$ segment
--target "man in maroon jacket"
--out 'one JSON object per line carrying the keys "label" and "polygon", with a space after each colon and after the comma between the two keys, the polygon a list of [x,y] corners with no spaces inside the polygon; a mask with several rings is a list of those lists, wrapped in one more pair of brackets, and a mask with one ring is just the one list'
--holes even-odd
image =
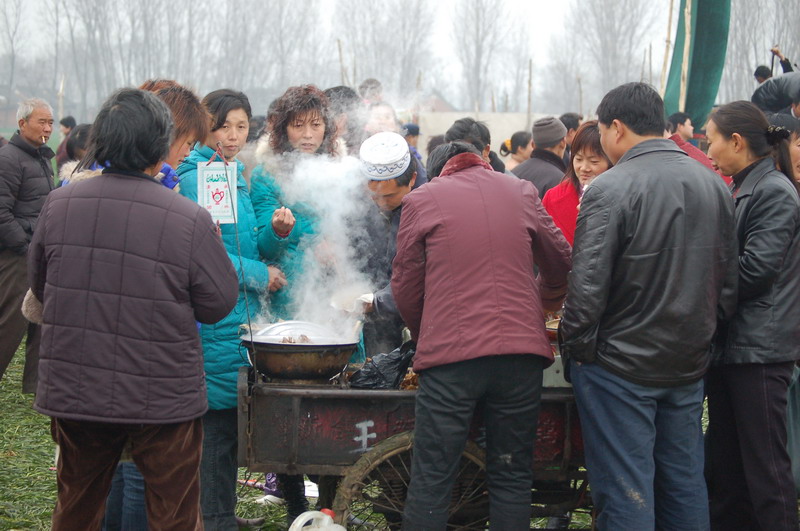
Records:
{"label": "man in maroon jacket", "polygon": [[[535,437],[544,368],[554,361],[544,325],[544,310],[558,310],[565,294],[570,263],[570,247],[542,206],[535,188],[530,182],[495,172],[471,147],[464,144],[429,184],[405,196],[393,267],[392,288],[398,308],[418,345],[413,367],[420,375],[420,387],[416,400],[415,449],[412,462],[411,481],[404,513],[404,528],[418,530],[445,530],[451,492],[476,404],[483,403],[487,442],[487,466],[492,529],[525,529],[529,527],[532,447]],[[533,273],[538,265],[539,278]]]}

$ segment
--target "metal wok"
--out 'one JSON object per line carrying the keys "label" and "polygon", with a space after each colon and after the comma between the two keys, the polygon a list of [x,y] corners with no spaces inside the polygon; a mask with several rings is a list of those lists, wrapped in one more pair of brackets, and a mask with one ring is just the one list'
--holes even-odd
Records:
{"label": "metal wok", "polygon": [[[356,333],[349,339],[344,339],[327,329],[316,324],[299,321],[286,321],[272,325],[252,333],[246,333],[242,338],[242,344],[248,349],[253,364],[257,371],[271,378],[286,380],[328,380],[343,371],[358,345]],[[282,342],[287,338],[297,339],[302,337],[303,342]]]}

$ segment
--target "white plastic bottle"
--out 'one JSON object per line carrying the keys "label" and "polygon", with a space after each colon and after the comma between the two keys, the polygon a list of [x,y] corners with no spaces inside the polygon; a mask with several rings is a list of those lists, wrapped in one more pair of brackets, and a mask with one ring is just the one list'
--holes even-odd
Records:
{"label": "white plastic bottle", "polygon": [[[288,531],[310,531],[314,530],[331,531],[347,531],[341,525],[335,524],[330,515],[319,511],[306,511],[297,517],[290,527]],[[326,510],[332,514],[332,511]],[[311,524],[306,526],[309,522]]]}

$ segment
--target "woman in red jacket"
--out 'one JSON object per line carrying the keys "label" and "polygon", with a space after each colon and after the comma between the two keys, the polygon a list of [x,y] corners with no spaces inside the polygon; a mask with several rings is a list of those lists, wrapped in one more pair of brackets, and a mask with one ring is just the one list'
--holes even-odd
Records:
{"label": "woman in red jacket", "polygon": [[613,165],[601,148],[600,136],[596,119],[581,125],[573,139],[570,164],[563,180],[559,185],[549,190],[543,198],[543,205],[570,244],[573,244],[580,198],[585,187],[598,175],[608,169]]}

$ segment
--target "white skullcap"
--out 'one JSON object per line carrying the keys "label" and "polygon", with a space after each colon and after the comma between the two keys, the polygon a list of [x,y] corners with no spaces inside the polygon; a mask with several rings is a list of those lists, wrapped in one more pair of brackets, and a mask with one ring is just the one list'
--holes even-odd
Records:
{"label": "white skullcap", "polygon": [[363,142],[360,148],[360,157],[362,164],[362,174],[370,180],[380,181],[393,179],[402,175],[408,168],[411,162],[411,157],[408,144],[404,138],[395,132],[380,132],[370,137]]}

